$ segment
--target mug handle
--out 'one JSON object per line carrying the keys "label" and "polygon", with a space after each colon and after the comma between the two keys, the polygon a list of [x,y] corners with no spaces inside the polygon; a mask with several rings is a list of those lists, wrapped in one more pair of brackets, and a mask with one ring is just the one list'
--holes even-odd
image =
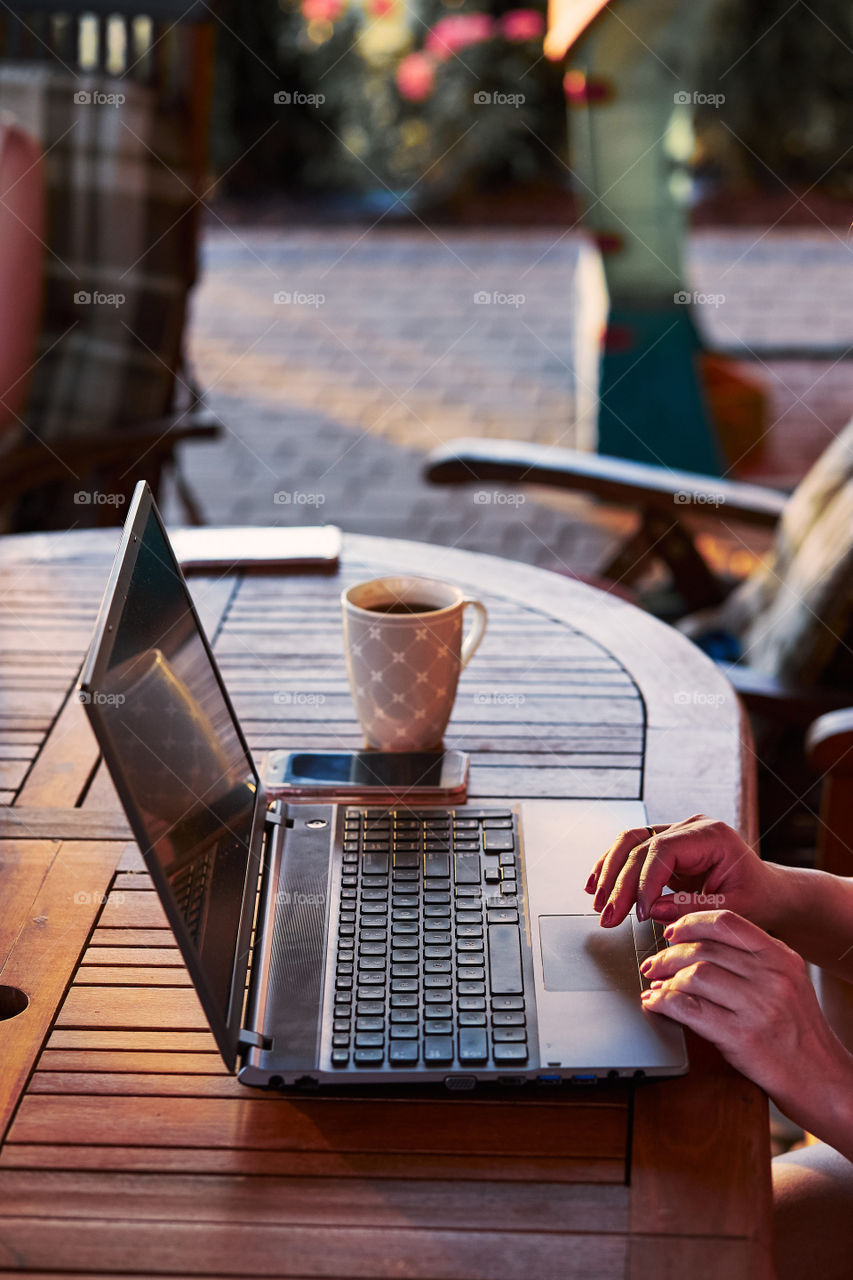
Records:
{"label": "mug handle", "polygon": [[480,645],[486,629],[488,614],[485,606],[478,600],[472,597],[465,597],[462,602],[464,608],[468,606],[473,608],[476,615],[470,628],[463,638],[460,659],[460,669],[464,669]]}

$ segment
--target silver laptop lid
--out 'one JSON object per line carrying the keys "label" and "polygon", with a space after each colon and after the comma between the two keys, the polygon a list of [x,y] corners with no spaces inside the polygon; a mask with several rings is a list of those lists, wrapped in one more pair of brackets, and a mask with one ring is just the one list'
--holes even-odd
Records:
{"label": "silver laptop lid", "polygon": [[227,1066],[235,1067],[242,1019],[250,939],[260,864],[266,803],[261,782],[147,483],[137,484],[80,682],[80,696]]}

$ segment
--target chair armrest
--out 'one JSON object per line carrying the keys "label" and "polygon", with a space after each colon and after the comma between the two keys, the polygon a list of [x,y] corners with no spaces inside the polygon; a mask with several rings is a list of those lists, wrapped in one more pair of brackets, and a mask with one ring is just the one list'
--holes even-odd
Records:
{"label": "chair armrest", "polygon": [[[807,757],[814,768],[821,775],[831,772],[853,776],[853,708],[847,707],[822,715],[812,724],[806,736],[805,742]],[[847,697],[848,703],[851,695],[848,691]]]}
{"label": "chair armrest", "polygon": [[847,713],[841,709],[848,708],[851,700],[850,691],[836,690],[828,688],[790,685],[739,664],[718,663],[719,668],[729,680],[749,711],[788,725],[800,725],[804,728],[813,724],[818,716],[818,724],[833,720],[836,715]]}
{"label": "chair armrest", "polygon": [[464,438],[440,447],[427,456],[424,477],[435,484],[460,484],[484,481],[544,484],[588,493],[610,504],[646,509],[656,507],[670,514],[681,505],[704,515],[721,515],[772,528],[779,520],[788,496],[777,490],[602,455],[523,442]]}

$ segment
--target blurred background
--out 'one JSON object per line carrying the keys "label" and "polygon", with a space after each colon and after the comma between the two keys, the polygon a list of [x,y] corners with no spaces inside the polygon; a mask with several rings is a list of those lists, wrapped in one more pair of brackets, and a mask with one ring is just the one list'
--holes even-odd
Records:
{"label": "blurred background", "polygon": [[[791,489],[849,418],[852,323],[849,225],[853,179],[850,9],[840,1],[722,0],[715,4],[642,3],[529,5],[471,0],[261,0],[173,6],[161,0],[146,7],[67,3],[60,14],[29,3],[5,6],[0,31],[0,107],[35,139],[41,160],[9,168],[2,194],[9,246],[26,222],[38,232],[33,351],[6,375],[4,517],[8,530],[115,523],[137,475],[156,481],[169,520],[214,523],[318,523],[484,549],[572,572],[593,574],[634,517],[576,494],[533,487],[444,489],[426,484],[422,472],[428,451],[461,435],[581,448]],[[664,360],[635,382],[631,306],[648,307],[649,283],[627,284],[628,323],[613,323],[620,243],[634,233],[632,199],[642,226],[641,201],[664,201],[657,229],[666,241],[673,208],[683,209],[683,245],[662,291],[688,329],[687,348],[645,340]],[[709,556],[741,575],[769,543],[765,528],[728,533],[697,508],[688,513]],[[625,446],[597,416],[608,378],[625,392],[616,417],[629,419]],[[673,406],[677,448],[643,405],[647,391]],[[21,173],[42,173],[44,204],[16,209]],[[630,128],[663,83],[664,126]],[[628,331],[627,356],[607,374],[607,359]],[[623,38],[618,49],[604,49],[605,22]],[[631,188],[648,152],[659,167]],[[651,230],[638,235],[660,261]]]}

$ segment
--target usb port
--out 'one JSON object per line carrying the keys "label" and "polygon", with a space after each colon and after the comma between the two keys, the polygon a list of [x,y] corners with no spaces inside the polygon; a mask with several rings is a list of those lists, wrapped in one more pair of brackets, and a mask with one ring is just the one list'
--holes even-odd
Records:
{"label": "usb port", "polygon": [[537,1082],[545,1084],[555,1084],[560,1083],[562,1077],[558,1074],[541,1074],[537,1076]]}
{"label": "usb port", "polygon": [[576,1074],[572,1076],[573,1082],[581,1084],[595,1084],[598,1078],[593,1074]]}

